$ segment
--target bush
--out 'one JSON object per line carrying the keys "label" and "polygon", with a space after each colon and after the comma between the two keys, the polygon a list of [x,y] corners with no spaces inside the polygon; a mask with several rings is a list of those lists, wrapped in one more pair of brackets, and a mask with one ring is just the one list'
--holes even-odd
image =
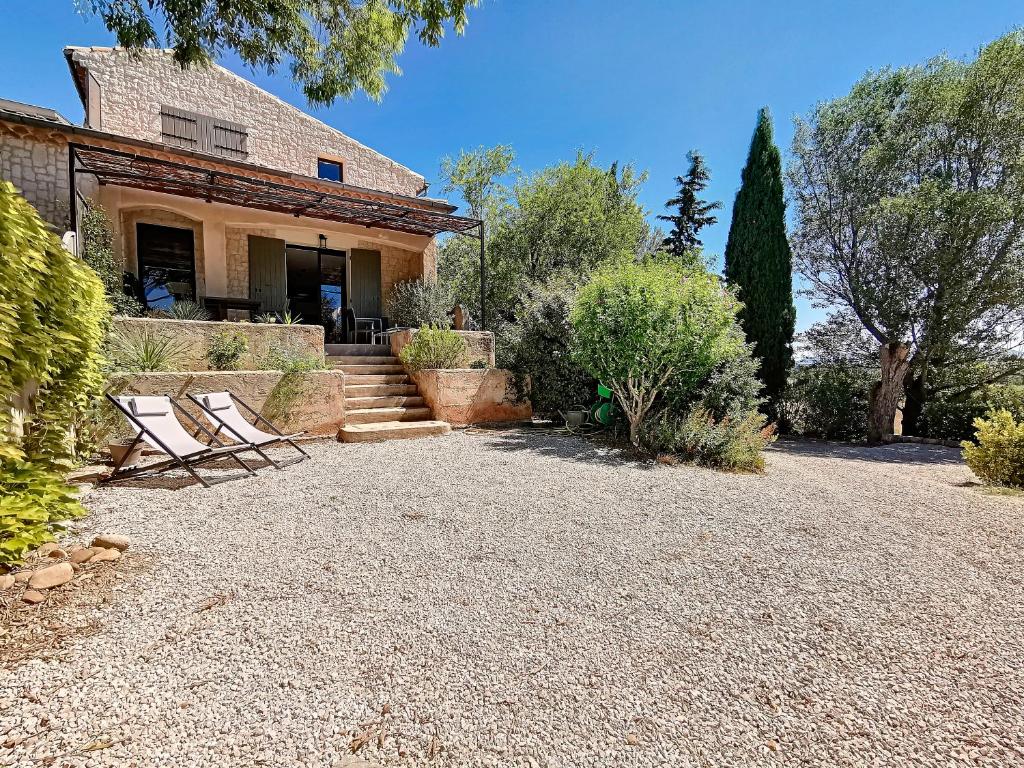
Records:
{"label": "bush", "polygon": [[428,369],[446,369],[457,368],[464,361],[467,350],[465,340],[454,331],[434,326],[423,326],[414,335],[412,341],[401,350],[400,357],[403,363],[412,371]]}
{"label": "bush", "polygon": [[300,350],[282,347],[272,347],[261,362],[261,370],[279,370],[287,374],[324,370],[329,367],[324,356],[304,349]]}
{"label": "bush", "polygon": [[390,293],[386,303],[390,321],[394,326],[411,327],[431,326],[438,328],[451,328],[451,321],[448,313],[452,310],[455,303],[454,293],[449,287],[436,281],[409,280],[395,284]]}
{"label": "bush", "polygon": [[[61,473],[74,462],[78,440],[74,425],[102,388],[100,349],[111,310],[105,296],[104,284],[90,267],[64,249],[60,241],[10,183],[0,181],[0,401],[9,405],[0,409],[0,563],[18,562],[27,550],[51,538],[63,521],[85,513],[65,482]],[[15,419],[15,407],[25,419],[19,427]]]}
{"label": "bush", "polygon": [[218,333],[211,339],[210,346],[206,354],[207,359],[212,369],[225,371],[238,370],[241,357],[248,349],[248,342],[244,334],[226,331]]}
{"label": "bush", "polygon": [[974,423],[977,431],[974,442],[966,441],[962,443],[964,459],[973,472],[986,483],[1024,489],[1024,420],[1018,420],[1006,409],[989,412],[988,417],[976,419]]}
{"label": "bush", "polygon": [[612,390],[630,425],[630,442],[639,447],[641,423],[659,397],[669,390],[682,394],[695,391],[723,361],[736,356],[744,343],[736,319],[739,304],[714,276],[700,269],[685,269],[665,260],[651,260],[638,264],[628,259],[599,270],[589,284],[582,288],[570,314],[575,359],[586,370]]}
{"label": "bush", "polygon": [[518,400],[526,394],[526,380],[530,381],[529,396],[534,412],[540,416],[551,417],[561,411],[595,401],[597,381],[572,357],[569,312],[577,291],[570,285],[536,287],[528,291],[518,311],[516,320],[506,326],[496,340],[496,355],[499,366],[510,370],[514,374],[513,385]]}
{"label": "bush", "polygon": [[653,452],[672,454],[705,466],[727,470],[760,471],[764,468],[763,450],[776,439],[774,426],[766,424],[766,417],[754,409],[717,419],[708,409],[697,407],[680,417],[665,409],[644,424],[642,439],[644,446]]}
{"label": "bush", "polygon": [[797,365],[792,372],[781,405],[781,415],[787,430],[799,435],[830,440],[854,441],[866,439],[869,407],[868,401],[869,391],[875,377],[875,373],[852,365],[836,364]]}
{"label": "bush", "polygon": [[107,355],[113,370],[131,372],[156,372],[173,370],[178,361],[186,352],[184,343],[172,337],[156,332],[149,328],[139,329],[132,328],[114,331],[107,340]]}
{"label": "bush", "polygon": [[93,203],[84,212],[81,218],[81,258],[96,274],[102,282],[107,300],[114,315],[143,316],[144,308],[138,298],[125,292],[124,268],[115,255],[113,245],[113,236],[109,221],[103,208]]}
{"label": "bush", "polygon": [[1007,410],[1019,421],[1024,421],[1024,385],[1008,385],[1001,384],[985,386],[963,397],[955,398],[935,398],[924,406],[922,417],[922,436],[934,438],[951,439],[971,439],[975,432],[974,420],[984,417],[989,411],[1003,409]]}

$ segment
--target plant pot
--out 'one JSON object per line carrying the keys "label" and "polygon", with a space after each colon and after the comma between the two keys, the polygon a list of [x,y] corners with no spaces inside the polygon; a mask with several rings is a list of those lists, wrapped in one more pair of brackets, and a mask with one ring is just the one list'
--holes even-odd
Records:
{"label": "plant pot", "polygon": [[[143,445],[139,443],[132,449],[131,442],[110,442],[108,448],[113,462],[115,466],[127,467],[138,463],[143,454]],[[127,455],[127,458],[121,459]]]}

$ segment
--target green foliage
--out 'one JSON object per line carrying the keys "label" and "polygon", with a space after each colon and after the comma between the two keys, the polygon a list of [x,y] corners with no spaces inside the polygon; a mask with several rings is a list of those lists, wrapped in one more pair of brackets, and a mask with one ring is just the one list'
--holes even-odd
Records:
{"label": "green foliage", "polygon": [[966,441],[962,443],[964,459],[973,472],[986,483],[1024,489],[1024,420],[1018,420],[1006,409],[989,412],[988,417],[975,419],[974,425],[977,431],[974,442]]}
{"label": "green foliage", "polygon": [[184,300],[180,301],[175,301],[168,314],[171,319],[180,320],[203,321],[207,321],[211,320],[212,316],[208,310],[198,302],[189,300]]}
{"label": "green foliage", "polygon": [[440,175],[443,180],[442,193],[458,192],[467,203],[469,216],[479,219],[486,219],[489,211],[503,204],[506,191],[498,180],[510,173],[515,159],[514,149],[507,145],[499,145],[492,148],[480,147],[469,152],[461,151],[458,158],[444,157],[441,162]]}
{"label": "green foliage", "polygon": [[671,215],[659,215],[658,219],[672,223],[672,228],[664,240],[662,246],[665,251],[683,263],[690,263],[703,244],[698,237],[700,229],[717,223],[718,219],[711,212],[721,209],[722,205],[720,201],[707,202],[699,198],[699,194],[706,188],[710,178],[710,170],[706,167],[703,157],[695,151],[691,151],[686,155],[690,165],[685,177],[677,176],[675,180],[679,188],[677,195],[666,202],[666,208],[676,208],[676,213]]}
{"label": "green foliage", "polygon": [[114,371],[138,372],[157,372],[174,370],[178,362],[186,353],[186,347],[183,342],[173,337],[147,327],[141,328],[132,327],[119,329],[112,332],[107,339],[106,354]]}
{"label": "green foliage", "polygon": [[436,326],[422,326],[414,335],[412,341],[401,350],[400,357],[403,363],[413,372],[426,369],[447,369],[458,368],[465,358],[467,350],[465,341],[457,332]]}
{"label": "green foliage", "polygon": [[784,192],[780,152],[774,143],[771,119],[767,109],[761,109],[751,144],[747,161],[742,173],[742,182],[733,207],[732,220],[725,253],[725,277],[743,305],[739,318],[747,340],[752,344],[759,363],[759,379],[763,382],[768,414],[775,418],[793,361],[792,346],[796,316],[792,287],[792,258],[786,232]]}
{"label": "green foliage", "polygon": [[286,310],[282,313],[277,315],[277,322],[284,325],[298,325],[303,323],[303,319],[301,315],[297,314],[293,315],[290,310]]}
{"label": "green foliage", "polygon": [[297,349],[286,347],[271,347],[261,363],[261,370],[280,370],[286,374],[307,372],[327,369],[329,367],[324,356],[312,352],[306,349]]}
{"label": "green foliage", "polygon": [[763,450],[775,440],[774,426],[768,425],[766,418],[755,409],[717,419],[710,411],[697,406],[680,418],[667,409],[645,422],[641,439],[644,446],[653,452],[675,455],[702,465],[720,469],[744,471],[761,471],[764,467]]}
{"label": "green foliage", "polygon": [[209,348],[206,354],[207,359],[212,369],[225,371],[238,370],[241,358],[248,350],[248,342],[246,337],[240,333],[224,331],[216,334],[211,339]]}
{"label": "green foliage", "polygon": [[278,318],[277,313],[271,312],[262,313],[256,314],[253,320],[255,323],[274,324],[278,322]]}
{"label": "green foliage", "polygon": [[[60,522],[85,513],[63,481],[61,472],[74,460],[76,447],[75,422],[102,386],[100,349],[111,309],[105,298],[104,285],[92,269],[64,249],[60,241],[9,182],[0,182],[0,402],[9,404],[0,408],[0,563],[16,562],[28,548],[50,538]],[[24,417],[20,426],[15,420],[16,412]]]}
{"label": "green foliage", "polygon": [[677,391],[693,390],[706,379],[721,361],[737,354],[743,339],[736,331],[737,302],[715,277],[704,271],[686,270],[660,259],[640,263],[625,261],[600,269],[589,283],[582,288],[570,314],[575,359],[587,371],[611,389],[630,424],[630,441],[638,447],[641,423],[659,396],[670,388]]}
{"label": "green foliage", "polygon": [[535,414],[552,418],[560,410],[591,403],[595,398],[597,381],[573,358],[570,345],[572,330],[569,320],[570,309],[576,295],[576,288],[568,283],[534,287],[525,294],[514,321],[506,325],[502,334],[496,338],[496,354],[498,366],[513,371],[517,398],[522,398],[525,393],[527,377],[530,382],[530,398]]}
{"label": "green foliage", "polygon": [[[368,3],[363,0],[277,0],[268,3],[249,0],[202,0],[182,3],[176,0],[149,0],[142,2],[119,0],[82,0],[82,8],[100,16],[106,27],[116,35],[118,45],[133,51],[146,47],[172,47],[175,60],[183,66],[208,64],[225,51],[233,51],[246,66],[274,71],[283,61],[290,61],[291,75],[312,105],[326,105],[361,91],[378,101],[387,90],[386,75],[401,73],[397,60],[412,33],[422,45],[437,47],[449,26],[461,35],[468,22],[467,12],[479,0],[377,0]],[[163,40],[157,30],[166,30]]]}
{"label": "green foliage", "polygon": [[133,316],[142,316],[144,308],[137,298],[125,292],[124,283],[124,268],[114,254],[112,230],[104,209],[92,202],[81,215],[81,250],[82,260],[93,269],[103,284],[106,297],[114,315]]}
{"label": "green foliage", "polygon": [[1024,385],[988,385],[961,397],[937,397],[929,401],[924,407],[922,436],[947,439],[970,439],[975,433],[974,421],[992,410],[1008,410],[1018,421],[1024,421]]}
{"label": "green foliage", "polygon": [[862,440],[867,436],[868,394],[876,375],[870,369],[838,363],[820,363],[811,365],[797,366],[793,371],[781,404],[780,416],[789,431],[799,435],[831,440],[852,441]]}
{"label": "green foliage", "polygon": [[698,407],[708,411],[716,419],[757,409],[763,403],[760,394],[763,386],[758,378],[758,364],[752,353],[751,345],[739,342],[740,334],[737,326],[736,331],[737,343],[726,348],[706,379],[690,389],[671,385],[666,393],[666,403],[677,413]]}
{"label": "green foliage", "polygon": [[425,281],[417,279],[395,283],[386,301],[389,318],[393,325],[405,327],[419,327],[423,325],[429,325],[446,328],[452,326],[448,313],[453,309],[455,302],[454,293],[449,286],[435,281]]}

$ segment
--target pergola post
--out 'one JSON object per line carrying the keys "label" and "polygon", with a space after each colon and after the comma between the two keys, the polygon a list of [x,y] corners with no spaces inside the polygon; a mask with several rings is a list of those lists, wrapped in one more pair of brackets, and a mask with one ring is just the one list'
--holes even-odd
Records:
{"label": "pergola post", "polygon": [[486,330],[487,326],[486,303],[486,296],[487,276],[484,223],[482,219],[479,224],[480,267],[480,308],[481,330]]}

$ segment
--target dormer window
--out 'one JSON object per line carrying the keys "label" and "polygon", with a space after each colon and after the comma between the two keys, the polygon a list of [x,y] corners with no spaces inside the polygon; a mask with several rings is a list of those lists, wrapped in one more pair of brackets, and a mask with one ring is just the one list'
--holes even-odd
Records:
{"label": "dormer window", "polygon": [[339,161],[322,158],[318,158],[318,178],[338,182],[343,182],[344,178],[343,173],[343,164]]}

